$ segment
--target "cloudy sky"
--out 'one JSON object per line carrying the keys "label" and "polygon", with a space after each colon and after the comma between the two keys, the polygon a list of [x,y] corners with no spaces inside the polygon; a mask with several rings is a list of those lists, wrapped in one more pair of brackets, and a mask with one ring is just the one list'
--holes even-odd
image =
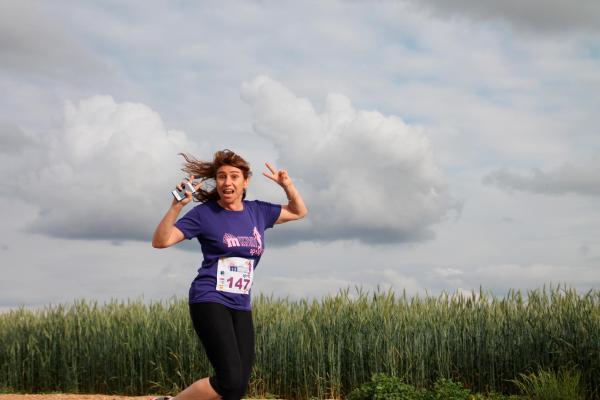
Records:
{"label": "cloudy sky", "polygon": [[310,209],[309,218],[268,231],[267,250],[257,271],[254,291],[295,298],[331,295],[344,288],[389,288],[414,294],[483,290],[502,296],[510,289],[531,289],[563,283],[582,291],[600,287],[600,4],[596,1],[537,0],[494,2],[477,1],[230,1],[114,1],[92,2],[12,0],[0,2],[0,269],[0,308],[54,304],[85,298],[102,302],[112,298],[155,300],[185,296],[202,258],[197,243],[191,241],[159,251],[150,246],[152,232],[171,202],[169,191],[182,176],[180,151],[209,159],[217,149],[230,148],[247,157],[255,171],[248,197],[279,203],[286,201],[283,191],[260,174],[268,161],[288,170]]}

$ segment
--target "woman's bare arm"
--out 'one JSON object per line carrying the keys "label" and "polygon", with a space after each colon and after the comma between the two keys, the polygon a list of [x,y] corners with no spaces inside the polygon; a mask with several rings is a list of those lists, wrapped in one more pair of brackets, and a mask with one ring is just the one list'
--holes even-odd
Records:
{"label": "woman's bare arm", "polygon": [[[173,200],[169,209],[160,222],[155,230],[152,241],[152,246],[155,248],[167,248],[184,240],[185,238],[184,234],[174,225],[183,207],[192,201],[192,193],[186,190],[185,194],[186,198],[179,201],[173,199]],[[183,185],[181,183],[176,187],[181,190]],[[190,176],[189,182],[193,182],[194,176]],[[202,185],[198,184],[196,190]]]}
{"label": "woman's bare arm", "polygon": [[152,246],[155,248],[166,248],[180,242],[185,239],[184,234],[174,225],[183,207],[180,203],[171,204],[171,206],[158,225],[154,233],[152,241]]}
{"label": "woman's bare arm", "polygon": [[263,175],[272,180],[281,186],[285,192],[288,199],[288,204],[282,206],[280,215],[274,224],[279,224],[304,218],[307,215],[308,211],[301,196],[288,174],[286,170],[278,170],[269,163],[265,163],[270,172],[271,173],[263,173]]}

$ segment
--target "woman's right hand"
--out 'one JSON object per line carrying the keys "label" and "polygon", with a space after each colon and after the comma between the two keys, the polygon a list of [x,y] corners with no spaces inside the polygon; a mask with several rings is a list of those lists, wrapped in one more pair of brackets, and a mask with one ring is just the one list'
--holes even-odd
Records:
{"label": "woman's right hand", "polygon": [[[174,198],[173,198],[172,202],[172,206],[178,205],[182,208],[193,200],[193,194],[189,190],[185,190],[185,198],[180,201]],[[194,185],[194,175],[190,175],[190,176],[187,180],[192,183],[193,186],[196,192],[202,187],[202,181]],[[176,185],[177,190],[183,190],[184,188],[185,180]]]}
{"label": "woman's right hand", "polygon": [[[193,194],[187,190],[185,192],[185,198],[180,201],[173,198],[171,206],[160,222],[155,230],[152,241],[152,246],[155,248],[166,248],[183,241],[185,238],[184,234],[175,226],[176,221],[180,213],[184,206],[193,200]],[[178,190],[183,190],[184,186],[184,182],[182,181],[176,186]],[[199,190],[203,184],[201,182],[194,185],[194,190]],[[193,185],[194,177],[192,174],[188,179]]]}

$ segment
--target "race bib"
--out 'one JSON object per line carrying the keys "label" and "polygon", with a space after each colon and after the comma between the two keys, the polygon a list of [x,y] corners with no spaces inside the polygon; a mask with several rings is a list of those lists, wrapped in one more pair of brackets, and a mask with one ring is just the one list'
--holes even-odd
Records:
{"label": "race bib", "polygon": [[218,262],[216,290],[226,292],[240,294],[249,294],[253,279],[253,264],[254,260],[238,257],[221,257]]}

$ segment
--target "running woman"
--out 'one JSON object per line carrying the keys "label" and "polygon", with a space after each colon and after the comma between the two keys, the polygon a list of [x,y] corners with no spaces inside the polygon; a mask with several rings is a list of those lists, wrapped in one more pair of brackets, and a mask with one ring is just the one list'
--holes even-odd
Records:
{"label": "running woman", "polygon": [[[186,239],[198,239],[203,255],[203,262],[189,290],[189,309],[194,328],[215,371],[215,375],[198,380],[174,397],[159,397],[154,400],[199,400],[208,399],[239,400],[246,392],[255,355],[250,293],[255,271],[265,247],[264,231],[278,224],[301,219],[307,214],[307,209],[298,191],[286,171],[277,169],[269,163],[265,164],[268,170],[262,174],[282,187],[288,199],[288,205],[274,204],[257,200],[251,201],[245,200],[246,192],[252,174],[248,163],[240,156],[229,150],[217,151],[212,162],[201,161],[184,154],[185,162],[183,170],[190,175],[189,181],[199,178],[201,183],[195,186],[196,192],[186,191],[184,200],[178,201],[174,198],[169,209],[155,230],[152,242],[154,248],[164,248],[172,246]],[[194,198],[201,203],[178,219],[180,212]],[[203,187],[202,182],[214,178],[215,188]],[[176,187],[181,191],[184,185],[180,183]]]}

